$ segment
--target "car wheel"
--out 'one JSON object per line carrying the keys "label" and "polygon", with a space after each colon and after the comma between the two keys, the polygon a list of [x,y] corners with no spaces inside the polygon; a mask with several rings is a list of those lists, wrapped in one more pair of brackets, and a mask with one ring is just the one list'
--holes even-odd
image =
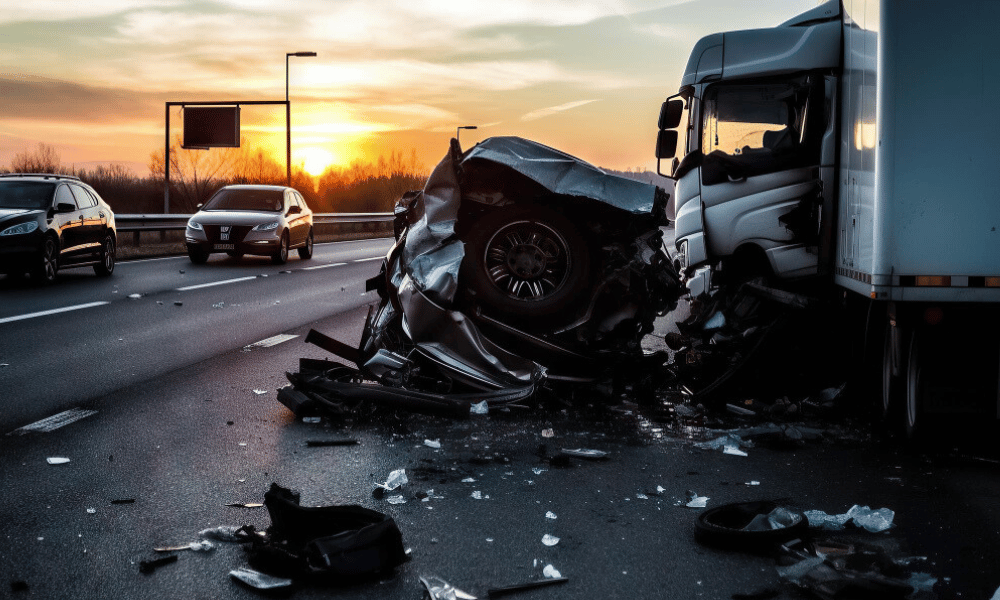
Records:
{"label": "car wheel", "polygon": [[274,264],[285,264],[288,258],[289,244],[288,234],[286,232],[282,234],[279,249],[271,258]]}
{"label": "car wheel", "polygon": [[314,241],[313,232],[314,231],[310,230],[304,246],[298,249],[298,254],[301,259],[309,259],[312,257],[314,248]]}
{"label": "car wheel", "polygon": [[102,276],[111,276],[116,266],[116,247],[114,238],[108,234],[103,241],[100,256],[100,262],[93,267],[96,274]]}
{"label": "car wheel", "polygon": [[188,253],[189,257],[192,263],[197,264],[202,264],[206,263],[209,257],[209,253],[198,249],[188,247]]}
{"label": "car wheel", "polygon": [[543,207],[527,207],[513,210],[500,210],[485,217],[471,227],[466,237],[465,256],[461,264],[459,281],[486,311],[519,319],[551,318],[560,314],[568,320],[573,316],[569,309],[584,297],[590,286],[590,249],[576,226],[557,212]]}
{"label": "car wheel", "polygon": [[46,236],[42,246],[42,252],[38,263],[31,273],[33,279],[37,279],[43,283],[51,283],[56,280],[59,266],[58,261],[59,253],[57,240],[52,236]]}

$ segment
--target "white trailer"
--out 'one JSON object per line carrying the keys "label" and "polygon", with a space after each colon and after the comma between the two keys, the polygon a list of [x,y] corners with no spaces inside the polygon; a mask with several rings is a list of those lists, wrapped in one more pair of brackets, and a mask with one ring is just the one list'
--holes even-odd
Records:
{"label": "white trailer", "polygon": [[665,101],[660,118],[657,158],[673,158],[679,142],[684,159],[674,162],[677,258],[692,290],[707,289],[709,279],[763,274],[777,281],[823,278],[858,312],[855,335],[864,336],[865,348],[877,348],[875,364],[881,374],[880,411],[885,419],[898,421],[909,438],[926,428],[928,413],[983,412],[1000,417],[998,309],[1000,298],[1000,196],[993,183],[1000,170],[1000,112],[993,107],[1000,96],[1000,38],[993,30],[1000,21],[1000,3],[988,0],[846,0],[829,2],[773,28],[720,33],[703,38],[693,48],[678,93]]}

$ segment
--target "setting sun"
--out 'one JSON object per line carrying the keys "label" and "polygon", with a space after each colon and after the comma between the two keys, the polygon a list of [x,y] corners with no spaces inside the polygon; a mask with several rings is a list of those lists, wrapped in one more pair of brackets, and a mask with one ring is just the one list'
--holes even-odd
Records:
{"label": "setting sun", "polygon": [[340,162],[332,152],[326,149],[317,147],[307,147],[295,150],[300,162],[304,166],[304,170],[310,175],[315,176],[321,175],[328,167],[341,164]]}

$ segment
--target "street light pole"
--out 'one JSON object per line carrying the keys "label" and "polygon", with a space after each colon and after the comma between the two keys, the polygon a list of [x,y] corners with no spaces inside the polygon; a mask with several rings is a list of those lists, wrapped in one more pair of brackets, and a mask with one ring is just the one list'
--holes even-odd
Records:
{"label": "street light pole", "polygon": [[313,57],[317,56],[316,52],[296,52],[292,53],[286,53],[286,98],[285,102],[286,110],[286,185],[291,186],[291,142],[290,119],[289,82],[289,57],[293,56],[298,57]]}
{"label": "street light pole", "polygon": [[472,126],[466,125],[468,126],[460,126],[456,128],[456,139],[459,143],[459,148],[460,146],[460,131],[464,129],[471,130],[476,130],[478,126]]}

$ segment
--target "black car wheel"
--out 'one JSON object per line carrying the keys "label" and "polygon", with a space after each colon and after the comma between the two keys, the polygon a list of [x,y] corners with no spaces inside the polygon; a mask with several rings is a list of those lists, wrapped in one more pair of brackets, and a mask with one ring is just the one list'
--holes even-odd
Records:
{"label": "black car wheel", "polygon": [[209,253],[198,249],[189,247],[188,252],[189,257],[192,263],[198,264],[202,264],[206,263],[209,257]]}
{"label": "black car wheel", "polygon": [[279,250],[271,256],[273,264],[282,264],[286,263],[288,258],[289,244],[288,234],[287,232],[282,235]]}
{"label": "black car wheel", "polygon": [[116,247],[114,238],[108,234],[103,241],[100,257],[100,262],[93,267],[96,274],[102,276],[111,276],[114,270],[116,263]]}
{"label": "black car wheel", "polygon": [[465,254],[460,271],[460,282],[488,312],[522,319],[550,317],[560,313],[568,319],[573,315],[566,311],[583,298],[590,284],[590,249],[576,226],[560,214],[544,207],[526,207],[512,210],[502,209],[485,217],[471,227],[466,240]]}
{"label": "black car wheel", "polygon": [[307,238],[305,246],[298,248],[298,254],[301,259],[309,259],[312,257],[314,248],[314,241],[313,232],[314,231],[310,230]]}
{"label": "black car wheel", "polygon": [[42,247],[42,251],[39,262],[32,271],[32,278],[37,279],[44,283],[51,283],[55,281],[57,277],[59,267],[58,262],[59,253],[57,240],[50,235],[45,237]]}

